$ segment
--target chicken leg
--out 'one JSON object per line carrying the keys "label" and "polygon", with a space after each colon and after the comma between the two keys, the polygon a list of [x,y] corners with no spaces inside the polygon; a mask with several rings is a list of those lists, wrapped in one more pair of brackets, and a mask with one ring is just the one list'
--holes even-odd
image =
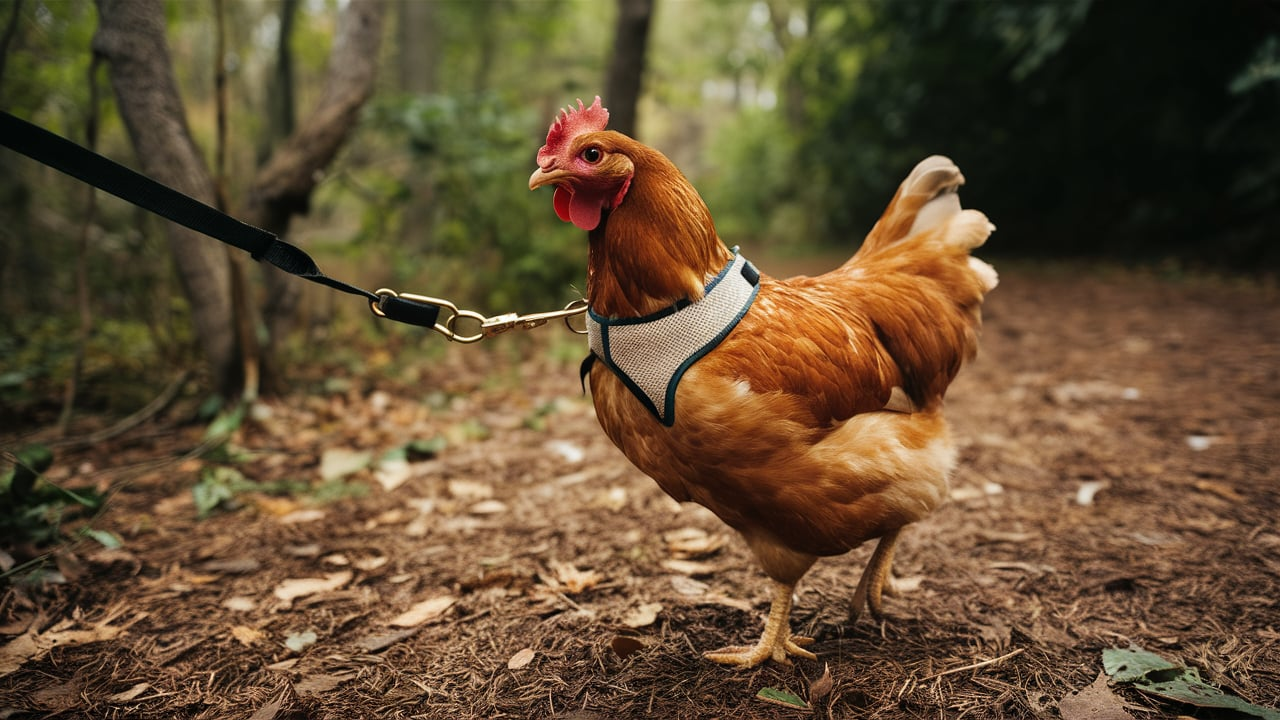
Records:
{"label": "chicken leg", "polygon": [[731,646],[705,653],[704,657],[717,663],[740,666],[746,668],[752,667],[770,658],[784,665],[790,665],[789,655],[816,660],[816,655],[800,647],[813,642],[812,638],[791,635],[789,621],[794,585],[771,580],[774,592],[770,610],[761,639],[755,646]]}
{"label": "chicken leg", "polygon": [[877,619],[881,618],[881,597],[886,588],[892,596],[893,592],[889,578],[894,552],[900,529],[895,529],[881,537],[856,587],[851,607],[850,617],[855,620],[862,615],[865,608],[869,607],[873,618]]}

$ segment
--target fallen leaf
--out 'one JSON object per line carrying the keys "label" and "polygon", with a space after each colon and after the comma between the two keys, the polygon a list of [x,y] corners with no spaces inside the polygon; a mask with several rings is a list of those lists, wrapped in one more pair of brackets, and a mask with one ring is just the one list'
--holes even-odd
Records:
{"label": "fallen leaf", "polygon": [[1110,648],[1103,651],[1104,670],[1117,682],[1129,683],[1140,692],[1204,708],[1226,709],[1266,720],[1280,720],[1280,711],[1251,704],[1236,696],[1228,695],[1218,688],[1201,679],[1197,668],[1179,666],[1159,656],[1137,647],[1127,649]]}
{"label": "fallen leaf", "polygon": [[757,698],[768,703],[796,709],[809,709],[809,705],[804,700],[792,693],[769,687],[763,687],[756,695]]}
{"label": "fallen leaf", "polygon": [[546,449],[559,456],[567,462],[573,464],[580,462],[585,458],[585,453],[583,449],[575,443],[563,440],[552,440],[545,444]]}
{"label": "fallen leaf", "polygon": [[646,627],[656,622],[657,614],[664,609],[662,604],[657,602],[643,604],[628,611],[622,618],[622,624],[627,627],[634,628]]}
{"label": "fallen leaf", "polygon": [[493,486],[488,483],[464,479],[454,479],[447,482],[447,491],[451,497],[462,501],[490,499],[493,495]]}
{"label": "fallen leaf", "polygon": [[705,576],[713,574],[719,569],[718,565],[709,562],[675,559],[661,561],[661,566],[674,572],[689,576]]}
{"label": "fallen leaf", "polygon": [[124,608],[115,608],[102,619],[85,629],[73,629],[79,622],[75,619],[64,620],[43,633],[29,631],[0,647],[0,677],[16,671],[26,662],[41,658],[53,648],[87,644],[111,640],[117,637],[133,624],[146,617],[147,613],[139,613],[122,625],[110,624],[124,612]]}
{"label": "fallen leaf", "polygon": [[515,670],[523,668],[529,665],[535,657],[535,652],[532,648],[526,647],[517,652],[508,660],[507,667],[511,670]]}
{"label": "fallen leaf", "polygon": [[1125,703],[1108,688],[1108,679],[1106,673],[1100,671],[1094,682],[1077,692],[1064,696],[1059,702],[1059,709],[1062,720],[1134,720],[1133,716],[1125,710]]}
{"label": "fallen leaf", "polygon": [[325,511],[318,509],[299,509],[286,513],[278,518],[278,522],[285,524],[295,524],[318,521],[324,519],[326,515]]}
{"label": "fallen leaf", "polygon": [[603,580],[603,576],[592,570],[581,571],[571,564],[567,563],[552,562],[550,566],[555,576],[555,580],[570,594],[576,594],[592,588]]}
{"label": "fallen leaf", "polygon": [[354,567],[363,571],[371,571],[379,568],[386,564],[389,560],[386,556],[371,556],[373,557],[361,558],[353,562]]}
{"label": "fallen leaf", "polygon": [[372,453],[368,451],[362,451],[339,448],[329,448],[322,453],[319,472],[322,480],[327,481],[336,480],[368,467],[372,459]]}
{"label": "fallen leaf", "polygon": [[379,652],[395,643],[413,636],[417,634],[421,628],[416,627],[371,635],[356,641],[356,646],[368,653]]}
{"label": "fallen leaf", "polygon": [[726,539],[722,534],[709,534],[704,530],[694,527],[688,527],[664,533],[663,538],[667,545],[668,550],[676,559],[694,559],[713,554],[724,546]]}
{"label": "fallen leaf", "polygon": [[414,627],[439,618],[456,602],[457,598],[451,595],[441,595],[415,604],[408,610],[389,621],[390,625],[398,627]]}
{"label": "fallen leaf", "polygon": [[394,490],[400,486],[412,476],[412,470],[409,462],[401,457],[393,459],[382,459],[374,473],[374,478],[384,490],[389,492]]}
{"label": "fallen leaf", "polygon": [[116,703],[126,703],[132,701],[152,686],[147,682],[141,682],[136,684],[127,690],[111,695],[106,698],[109,702]]}
{"label": "fallen leaf", "polygon": [[217,559],[206,562],[199,566],[202,571],[209,572],[232,574],[243,574],[253,572],[259,569],[260,565],[259,561],[251,557],[240,557],[238,558]]}
{"label": "fallen leaf", "polygon": [[1083,482],[1078,489],[1075,500],[1076,504],[1082,506],[1087,506],[1092,504],[1097,493],[1109,487],[1111,482],[1104,480],[1096,480]]}
{"label": "fallen leaf", "polygon": [[244,596],[234,596],[222,601],[221,606],[233,611],[246,612],[254,610],[257,606],[257,602],[252,598]]}
{"label": "fallen leaf", "polygon": [[349,671],[340,673],[306,676],[293,685],[294,691],[300,696],[304,697],[317,696],[330,691],[345,681],[356,677],[356,671]]}
{"label": "fallen leaf", "polygon": [[811,683],[809,691],[809,700],[811,703],[821,699],[830,693],[834,686],[834,682],[829,669],[829,664],[824,664],[824,671],[822,676],[817,680]]}
{"label": "fallen leaf", "polygon": [[236,640],[246,647],[251,646],[261,640],[265,635],[262,631],[243,625],[233,626],[230,632]]}
{"label": "fallen leaf", "polygon": [[295,652],[299,652],[309,646],[315,643],[318,638],[315,632],[311,631],[306,631],[299,633],[293,633],[286,638],[284,645],[289,649]]}
{"label": "fallen leaf", "polygon": [[682,575],[677,575],[670,578],[671,585],[679,594],[689,596],[696,596],[703,595],[707,591],[709,586],[707,584]]}
{"label": "fallen leaf", "polygon": [[635,637],[624,635],[616,635],[611,641],[610,645],[612,650],[621,658],[625,658],[644,649],[645,645],[643,641]]}
{"label": "fallen leaf", "polygon": [[474,504],[468,508],[469,513],[476,515],[491,515],[498,514],[508,511],[506,504],[498,500],[493,499],[482,501]]}
{"label": "fallen leaf", "polygon": [[328,574],[323,578],[292,578],[284,580],[273,591],[274,596],[287,603],[304,596],[335,590],[341,587],[351,580],[353,576],[353,572],[345,570]]}

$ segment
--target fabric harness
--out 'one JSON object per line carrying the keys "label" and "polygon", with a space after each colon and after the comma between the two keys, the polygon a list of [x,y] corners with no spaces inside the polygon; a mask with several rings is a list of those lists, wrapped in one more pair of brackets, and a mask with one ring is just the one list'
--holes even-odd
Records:
{"label": "fabric harness", "polygon": [[689,367],[720,343],[734,328],[750,308],[759,290],[760,273],[734,246],[734,257],[706,287],[704,296],[696,302],[684,300],[655,313],[638,318],[607,318],[588,310],[586,324],[591,352],[614,372],[640,401],[667,427],[675,422],[675,393],[680,380]]}

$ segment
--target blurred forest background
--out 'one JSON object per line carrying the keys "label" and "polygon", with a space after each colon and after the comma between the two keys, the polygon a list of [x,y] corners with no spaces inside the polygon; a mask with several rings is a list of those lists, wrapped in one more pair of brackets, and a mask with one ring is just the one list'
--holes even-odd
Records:
{"label": "blurred forest background", "polygon": [[[1000,228],[986,254],[1046,260],[1065,258],[1148,264],[1169,271],[1275,272],[1280,258],[1280,3],[1270,0],[1094,1],[956,0],[621,0],[609,2],[538,0],[170,0],[3,0],[0,4],[0,108],[62,134],[305,247],[329,274],[364,285],[446,297],[489,314],[553,309],[578,296],[584,282],[585,238],[553,215],[550,194],[529,193],[525,182],[556,108],[600,94],[619,128],[668,153],[702,191],[726,240],[762,258],[851,253],[911,165],[930,152],[953,156],[969,178],[964,203],[985,210]],[[362,302],[261,269],[211,239],[199,238],[7,150],[0,152],[0,394],[8,432],[67,419],[70,407],[126,411],[144,404],[179,368],[200,368],[201,388],[227,397],[288,389],[284,367],[323,354],[333,360],[375,340],[389,352],[437,348],[443,341],[424,331],[361,319]],[[174,80],[174,97],[156,97],[167,76]]]}

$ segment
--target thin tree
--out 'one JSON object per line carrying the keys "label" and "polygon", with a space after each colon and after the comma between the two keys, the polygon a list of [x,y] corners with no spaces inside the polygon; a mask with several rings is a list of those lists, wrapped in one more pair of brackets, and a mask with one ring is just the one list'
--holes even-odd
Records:
{"label": "thin tree", "polygon": [[636,111],[644,74],[648,35],[654,6],[654,0],[618,0],[618,19],[615,26],[614,49],[606,79],[606,100],[610,113],[610,128],[629,135],[634,135],[636,131]]}
{"label": "thin tree", "polygon": [[[108,61],[110,80],[142,171],[207,204],[215,204],[215,182],[188,129],[164,34],[164,15],[161,0],[98,0],[100,23],[93,42],[93,50]],[[317,105],[259,169],[239,214],[244,221],[284,236],[293,215],[306,212],[317,180],[348,138],[357,121],[359,109],[373,92],[384,7],[382,0],[351,0],[342,11],[329,62],[324,91]],[[190,304],[195,331],[210,368],[216,389],[229,398],[239,395],[244,380],[235,329],[230,262],[221,245],[172,223],[165,227],[180,277]],[[268,267],[267,272],[268,299],[263,311],[272,338],[262,363],[265,389],[271,389],[271,358],[288,330],[300,296],[300,282]]]}

